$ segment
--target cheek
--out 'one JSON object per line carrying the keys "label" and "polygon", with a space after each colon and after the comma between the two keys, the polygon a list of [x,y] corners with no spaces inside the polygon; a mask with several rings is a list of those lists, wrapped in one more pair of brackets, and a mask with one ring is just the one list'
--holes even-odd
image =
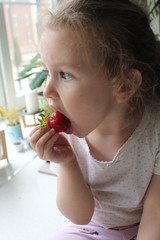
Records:
{"label": "cheek", "polygon": [[95,105],[96,101],[95,97],[92,95],[87,91],[83,89],[80,91],[74,91],[74,93],[68,93],[68,96],[66,96],[64,104],[66,105],[68,112],[72,112],[70,113],[76,116],[75,117],[77,116],[77,119],[80,115],[81,117],[81,118],[86,116],[86,115],[89,111],[89,109],[91,113],[92,112]]}
{"label": "cheek", "polygon": [[78,131],[78,136],[85,135],[87,135],[100,124],[104,117],[106,113],[105,108],[104,99],[101,95],[86,93],[85,95],[83,91],[83,94],[78,94],[78,93],[73,96],[74,95],[67,95],[69,96],[65,102],[64,106],[68,114],[73,126],[74,129],[75,127],[75,131]]}

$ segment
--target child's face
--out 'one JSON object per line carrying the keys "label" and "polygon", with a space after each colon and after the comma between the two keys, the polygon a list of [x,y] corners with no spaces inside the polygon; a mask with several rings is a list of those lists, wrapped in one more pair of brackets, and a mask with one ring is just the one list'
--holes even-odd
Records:
{"label": "child's face", "polygon": [[117,103],[114,98],[112,93],[112,89],[109,82],[103,74],[98,68],[98,63],[94,61],[93,56],[88,56],[88,60],[86,62],[84,56],[82,49],[77,49],[73,32],[66,30],[48,30],[43,33],[40,44],[40,51],[43,65],[48,72],[48,77],[43,95],[46,97],[51,108],[59,111],[70,119],[73,133],[74,134],[80,137],[85,137],[92,131],[102,124],[106,117],[112,113]]}

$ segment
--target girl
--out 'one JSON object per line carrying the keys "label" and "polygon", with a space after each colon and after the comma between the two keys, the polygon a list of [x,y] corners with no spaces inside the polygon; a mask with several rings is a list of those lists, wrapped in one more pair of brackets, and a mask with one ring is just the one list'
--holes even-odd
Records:
{"label": "girl", "polygon": [[47,15],[40,44],[40,51],[43,65],[48,74],[48,77],[44,91],[44,95],[48,100],[50,107],[64,114],[70,121],[72,131],[71,135],[57,133],[54,129],[36,127],[30,134],[30,142],[40,158],[51,162],[51,168],[58,176],[57,204],[59,209],[70,221],[58,232],[51,239],[58,240],[129,240],[133,239],[144,240],[160,240],[160,107],[159,53],[156,41],[145,14],[139,7],[127,0],[73,0]]}

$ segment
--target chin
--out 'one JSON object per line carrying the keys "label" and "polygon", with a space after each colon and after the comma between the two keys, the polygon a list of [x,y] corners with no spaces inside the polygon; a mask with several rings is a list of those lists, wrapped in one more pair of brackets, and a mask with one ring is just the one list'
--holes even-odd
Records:
{"label": "chin", "polygon": [[88,136],[89,133],[87,131],[87,133],[83,130],[78,130],[76,131],[77,130],[73,131],[73,133],[72,134],[79,138],[86,138],[84,137]]}

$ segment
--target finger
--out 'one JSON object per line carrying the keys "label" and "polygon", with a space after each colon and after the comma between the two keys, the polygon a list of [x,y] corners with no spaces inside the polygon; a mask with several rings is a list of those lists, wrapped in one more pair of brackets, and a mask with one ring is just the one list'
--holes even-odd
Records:
{"label": "finger", "polygon": [[[51,138],[55,135],[56,135],[56,131],[54,129],[50,129],[50,130],[40,137],[38,141],[37,141],[35,146],[35,150],[38,154],[40,158],[44,159],[45,150],[46,151],[49,149],[46,149],[46,144],[50,139]],[[54,141],[54,137],[52,141],[52,147],[57,139],[56,137]]]}
{"label": "finger", "polygon": [[65,139],[62,140],[60,134],[57,133],[47,141],[44,147],[47,151],[45,153],[44,159],[46,159],[50,161],[60,163],[58,162],[66,161],[66,159],[70,159],[73,155],[73,153],[72,149],[67,140],[65,141],[64,141]]}
{"label": "finger", "polygon": [[[55,153],[54,148],[53,148],[56,142],[59,137],[59,135],[60,134],[56,133],[54,135],[47,139],[47,141],[45,143],[43,142],[44,143],[43,152],[41,152],[41,158],[44,159],[48,160],[49,161],[53,161]],[[41,147],[40,149],[42,149]]]}
{"label": "finger", "polygon": [[33,130],[32,134],[30,138],[30,143],[33,148],[34,148],[37,142],[44,134],[50,130],[50,127],[48,126],[43,128],[37,128],[39,129],[35,128],[34,131]]}
{"label": "finger", "polygon": [[31,131],[29,135],[30,138],[34,133],[35,132],[39,129],[40,129],[40,128],[39,124],[38,126],[34,127]]}

